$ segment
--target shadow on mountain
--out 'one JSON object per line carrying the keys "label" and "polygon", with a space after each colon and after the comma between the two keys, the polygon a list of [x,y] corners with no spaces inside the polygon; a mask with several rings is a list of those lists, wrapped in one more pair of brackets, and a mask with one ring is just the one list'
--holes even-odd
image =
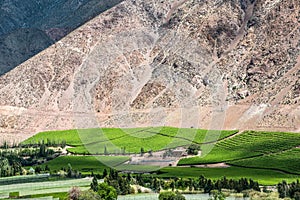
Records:
{"label": "shadow on mountain", "polygon": [[0,75],[2,75],[48,47],[78,27],[96,16],[123,1],[124,0],[0,0]]}

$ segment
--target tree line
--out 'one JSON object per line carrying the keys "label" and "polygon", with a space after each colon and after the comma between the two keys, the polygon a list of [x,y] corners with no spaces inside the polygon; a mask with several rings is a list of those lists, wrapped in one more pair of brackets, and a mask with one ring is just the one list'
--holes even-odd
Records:
{"label": "tree line", "polygon": [[285,181],[283,181],[277,185],[277,187],[280,199],[281,198],[285,198],[287,197],[292,198],[296,200],[300,200],[300,183],[298,179],[296,182],[293,182],[289,184]]}
{"label": "tree line", "polygon": [[212,180],[201,175],[199,178],[190,178],[186,179],[180,178],[171,178],[167,180],[156,178],[158,177],[146,176],[142,176],[141,174],[137,174],[135,179],[137,184],[143,186],[151,188],[153,191],[158,192],[162,189],[166,190],[171,189],[172,191],[177,190],[184,190],[188,189],[190,191],[204,191],[204,193],[209,193],[213,190],[217,190],[221,191],[222,189],[226,189],[233,190],[237,192],[241,192],[245,190],[254,189],[252,190],[260,191],[259,184],[258,182],[251,180],[253,179],[242,178],[238,180],[231,179],[227,179],[226,177],[216,180]]}

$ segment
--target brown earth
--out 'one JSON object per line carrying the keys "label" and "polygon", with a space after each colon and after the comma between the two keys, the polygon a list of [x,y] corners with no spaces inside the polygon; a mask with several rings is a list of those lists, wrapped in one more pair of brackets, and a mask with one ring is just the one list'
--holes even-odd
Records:
{"label": "brown earth", "polygon": [[127,0],[93,19],[58,42],[6,74],[0,77],[0,129],[2,140],[19,141],[44,130],[96,127],[100,126],[127,127],[168,125],[182,127],[197,127],[213,129],[240,129],[294,131],[300,132],[300,25],[300,3],[296,0],[232,0],[228,1],[206,0],[201,1],[191,0],[174,2],[170,0],[157,1]]}

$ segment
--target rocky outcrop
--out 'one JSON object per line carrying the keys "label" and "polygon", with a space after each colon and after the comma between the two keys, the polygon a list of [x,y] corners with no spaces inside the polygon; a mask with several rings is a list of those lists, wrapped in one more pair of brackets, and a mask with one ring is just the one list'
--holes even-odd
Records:
{"label": "rocky outcrop", "polygon": [[[155,1],[127,0],[93,19],[44,51],[0,78],[0,103],[2,107],[3,130],[9,135],[18,134],[25,137],[41,130],[93,127],[98,126],[148,126],[167,125],[187,127],[197,127],[215,129],[241,129],[299,131],[300,127],[299,109],[300,37],[299,16],[300,6],[298,1],[271,0],[243,1],[204,1],[194,0],[172,1]],[[7,125],[9,119],[13,125]]]}

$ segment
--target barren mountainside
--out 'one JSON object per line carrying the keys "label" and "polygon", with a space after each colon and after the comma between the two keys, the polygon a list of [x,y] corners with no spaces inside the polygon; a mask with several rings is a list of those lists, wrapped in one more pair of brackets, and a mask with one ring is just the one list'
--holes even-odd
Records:
{"label": "barren mountainside", "polygon": [[95,16],[104,11],[121,2],[121,0],[59,0],[55,1],[51,0],[0,0],[0,75],[4,74],[29,58],[43,50],[76,28]]}
{"label": "barren mountainside", "polygon": [[18,140],[27,137],[41,130],[78,128],[101,126],[123,127],[168,125],[186,127],[197,127],[215,129],[243,129],[294,131],[300,131],[300,3],[296,0],[186,0],[179,1],[162,0],[126,0],[111,9],[99,15],[48,48],[17,67],[8,73],[0,77],[0,129],[5,139]]}

